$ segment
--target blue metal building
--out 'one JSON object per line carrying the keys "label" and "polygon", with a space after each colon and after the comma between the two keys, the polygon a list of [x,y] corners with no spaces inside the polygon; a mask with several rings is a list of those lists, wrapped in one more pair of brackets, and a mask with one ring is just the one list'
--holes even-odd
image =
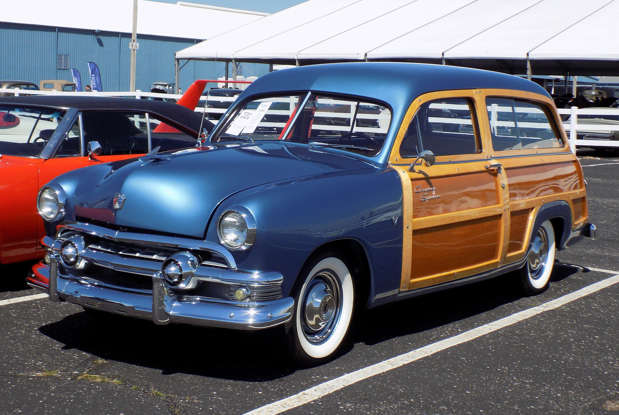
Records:
{"label": "blue metal building", "polygon": [[[43,79],[60,79],[71,80],[71,68],[76,68],[80,71],[83,85],[89,84],[87,61],[96,62],[100,69],[104,91],[129,91],[130,67],[130,55],[129,42],[132,35],[128,32],[99,30],[86,28],[62,27],[49,24],[50,19],[42,23],[33,17],[37,24],[25,24],[23,19],[16,18],[17,22],[6,22],[10,17],[0,16],[0,79],[15,79],[31,81],[37,84]],[[193,38],[138,33],[136,89],[148,92],[153,81],[174,82],[174,56],[175,52],[204,40]],[[184,89],[195,79],[216,78],[225,75],[225,64],[221,62],[194,61],[187,64],[180,73],[179,86]],[[260,76],[268,71],[268,66],[259,64],[242,64],[239,74]],[[113,27],[113,25],[93,24],[92,27]],[[161,16],[161,25],[166,25],[166,16]],[[171,34],[171,29],[161,30],[162,34]]]}

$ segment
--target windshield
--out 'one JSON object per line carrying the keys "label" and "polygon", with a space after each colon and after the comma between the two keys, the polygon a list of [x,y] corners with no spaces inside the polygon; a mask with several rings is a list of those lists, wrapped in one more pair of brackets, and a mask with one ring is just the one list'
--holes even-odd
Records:
{"label": "windshield", "polygon": [[317,94],[301,94],[295,95],[269,97],[248,101],[231,116],[212,142],[234,141],[283,140],[325,147],[336,148],[368,156],[378,155],[383,146],[391,120],[391,111],[384,105],[348,97],[334,97]]}
{"label": "windshield", "polygon": [[38,156],[57,127],[64,114],[61,110],[9,105],[0,105],[0,154],[20,156]]}

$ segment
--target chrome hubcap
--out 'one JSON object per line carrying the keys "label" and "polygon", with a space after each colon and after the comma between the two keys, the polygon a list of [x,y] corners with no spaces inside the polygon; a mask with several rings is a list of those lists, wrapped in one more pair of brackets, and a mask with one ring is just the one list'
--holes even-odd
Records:
{"label": "chrome hubcap", "polygon": [[544,227],[539,227],[531,243],[528,256],[528,261],[529,275],[534,279],[540,278],[543,273],[547,261],[549,248],[548,243],[548,238]]}
{"label": "chrome hubcap", "polygon": [[303,329],[306,339],[310,342],[315,344],[320,343],[328,338],[339,320],[341,303],[341,292],[339,286],[339,280],[331,271],[325,270],[316,274],[308,284],[305,296],[302,302],[303,308]]}

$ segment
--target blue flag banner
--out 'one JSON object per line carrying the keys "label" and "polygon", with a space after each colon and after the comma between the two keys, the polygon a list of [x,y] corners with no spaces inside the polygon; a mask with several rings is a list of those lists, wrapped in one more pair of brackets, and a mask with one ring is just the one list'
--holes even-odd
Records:
{"label": "blue flag banner", "polygon": [[100,73],[99,68],[96,63],[88,61],[88,65],[91,83],[91,89],[94,91],[103,91],[101,77]]}
{"label": "blue flag banner", "polygon": [[75,68],[71,68],[72,79],[76,86],[76,91],[82,91],[81,75],[80,74],[79,70]]}

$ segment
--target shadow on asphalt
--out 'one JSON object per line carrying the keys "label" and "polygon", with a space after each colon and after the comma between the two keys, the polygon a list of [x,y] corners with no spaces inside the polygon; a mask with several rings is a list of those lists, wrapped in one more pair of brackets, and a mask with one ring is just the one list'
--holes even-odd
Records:
{"label": "shadow on asphalt", "polygon": [[23,262],[20,263],[4,265],[0,265],[0,292],[18,291],[25,290],[29,288],[26,283],[25,280],[32,268],[33,262]]}
{"label": "shadow on asphalt", "polygon": [[[375,344],[391,338],[431,329],[487,312],[498,307],[518,300],[523,297],[516,274],[509,274],[486,281],[440,292],[434,293],[387,305],[368,312],[363,320],[363,329],[356,340],[368,344]],[[583,270],[577,266],[556,263],[551,279],[555,283]]]}
{"label": "shadow on asphalt", "polygon": [[[98,313],[82,312],[67,316],[61,320],[41,327],[40,332],[65,345],[64,349],[76,349],[110,361],[117,361],[161,370],[165,374],[183,373],[204,376],[247,381],[263,381],[285,377],[296,370],[288,357],[282,328],[253,332],[240,332],[229,330],[202,328],[183,325],[155,326],[152,322]],[[375,344],[387,340],[428,330],[479,314],[522,298],[512,275],[475,284],[427,295],[384,306],[365,312],[357,322],[352,334],[352,343]],[[552,279],[558,281],[582,270],[576,266],[557,264]],[[350,352],[350,348],[342,350],[343,355]]]}

